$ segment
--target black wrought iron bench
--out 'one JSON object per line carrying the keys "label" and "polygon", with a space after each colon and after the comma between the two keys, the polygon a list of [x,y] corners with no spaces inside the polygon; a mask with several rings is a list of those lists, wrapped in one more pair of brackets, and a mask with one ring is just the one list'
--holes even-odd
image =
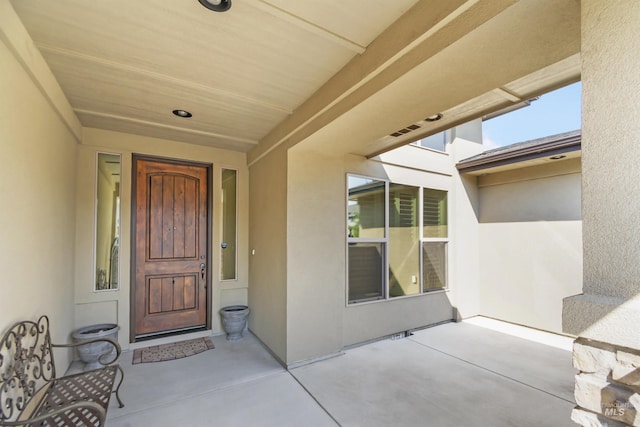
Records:
{"label": "black wrought iron bench", "polygon": [[[121,352],[120,345],[115,341],[105,337],[76,344],[55,345],[51,343],[48,316],[42,316],[37,322],[27,321],[16,323],[0,339],[0,426],[104,426],[111,393],[115,394],[120,407],[124,406],[119,396],[119,391],[124,375],[121,367],[115,363]],[[56,347],[74,347],[100,341],[110,342],[115,347],[115,358],[111,349],[100,357],[101,368],[58,378],[56,375],[52,349]],[[117,377],[120,379],[114,389]]]}

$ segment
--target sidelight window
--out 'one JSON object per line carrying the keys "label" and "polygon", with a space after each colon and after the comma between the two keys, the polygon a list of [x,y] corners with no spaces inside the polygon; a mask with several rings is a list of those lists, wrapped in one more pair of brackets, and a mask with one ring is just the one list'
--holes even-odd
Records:
{"label": "sidelight window", "polygon": [[230,169],[222,169],[221,192],[222,190],[222,216],[221,214],[222,228],[221,257],[220,267],[221,280],[232,280],[237,279],[237,178],[237,171]]}

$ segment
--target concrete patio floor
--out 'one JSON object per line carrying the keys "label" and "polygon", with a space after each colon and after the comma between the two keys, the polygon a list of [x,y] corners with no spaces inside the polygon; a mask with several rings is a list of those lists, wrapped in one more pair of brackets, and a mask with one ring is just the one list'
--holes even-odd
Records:
{"label": "concrete patio floor", "polygon": [[[395,340],[387,339],[348,349],[339,356],[286,371],[250,332],[239,342],[229,342],[222,336],[213,336],[215,349],[180,360],[132,365],[132,352],[124,352],[120,361],[126,376],[120,393],[126,406],[121,409],[112,399],[107,426],[351,426],[571,426],[570,413],[575,404],[573,398],[574,370],[571,364],[570,342],[568,338],[532,331],[543,341],[560,345],[552,346],[491,329],[502,323],[481,319],[447,324],[414,332],[412,336]],[[525,328],[510,327],[516,335],[530,331]]]}

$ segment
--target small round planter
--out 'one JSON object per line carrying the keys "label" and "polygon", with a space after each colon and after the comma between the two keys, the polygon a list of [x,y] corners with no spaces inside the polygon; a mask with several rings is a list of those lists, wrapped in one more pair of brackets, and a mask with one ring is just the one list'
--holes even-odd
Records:
{"label": "small round planter", "polygon": [[[109,342],[96,342],[77,347],[80,359],[85,363],[84,371],[101,368],[103,366],[99,361],[100,357],[104,356],[102,361],[109,362],[115,359],[116,353],[115,348]],[[80,343],[101,338],[108,338],[117,342],[117,337],[120,327],[115,324],[98,324],[80,328],[72,333],[72,337],[75,343]]]}
{"label": "small round planter", "polygon": [[222,326],[227,335],[227,340],[232,341],[239,340],[243,337],[243,332],[246,326],[246,319],[250,311],[248,307],[244,305],[235,305],[231,306],[225,307],[220,310],[222,321]]}

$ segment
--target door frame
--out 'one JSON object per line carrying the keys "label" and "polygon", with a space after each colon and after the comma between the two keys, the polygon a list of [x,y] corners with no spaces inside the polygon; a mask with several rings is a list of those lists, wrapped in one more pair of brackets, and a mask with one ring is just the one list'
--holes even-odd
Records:
{"label": "door frame", "polygon": [[[212,252],[213,196],[213,164],[174,158],[170,158],[136,153],[132,153],[131,174],[131,204],[130,247],[131,252],[130,261],[130,283],[129,287],[130,307],[129,317],[130,321],[129,342],[132,343],[141,341],[203,330],[212,330],[212,315],[213,295]],[[138,160],[189,166],[196,166],[205,168],[207,172],[207,220],[206,229],[207,241],[206,246],[207,255],[206,262],[209,267],[206,270],[206,327],[181,331],[177,330],[162,332],[148,336],[136,338],[135,325],[136,306],[135,301],[137,255],[135,233],[137,221],[137,199],[136,195],[137,183],[137,164]]]}

